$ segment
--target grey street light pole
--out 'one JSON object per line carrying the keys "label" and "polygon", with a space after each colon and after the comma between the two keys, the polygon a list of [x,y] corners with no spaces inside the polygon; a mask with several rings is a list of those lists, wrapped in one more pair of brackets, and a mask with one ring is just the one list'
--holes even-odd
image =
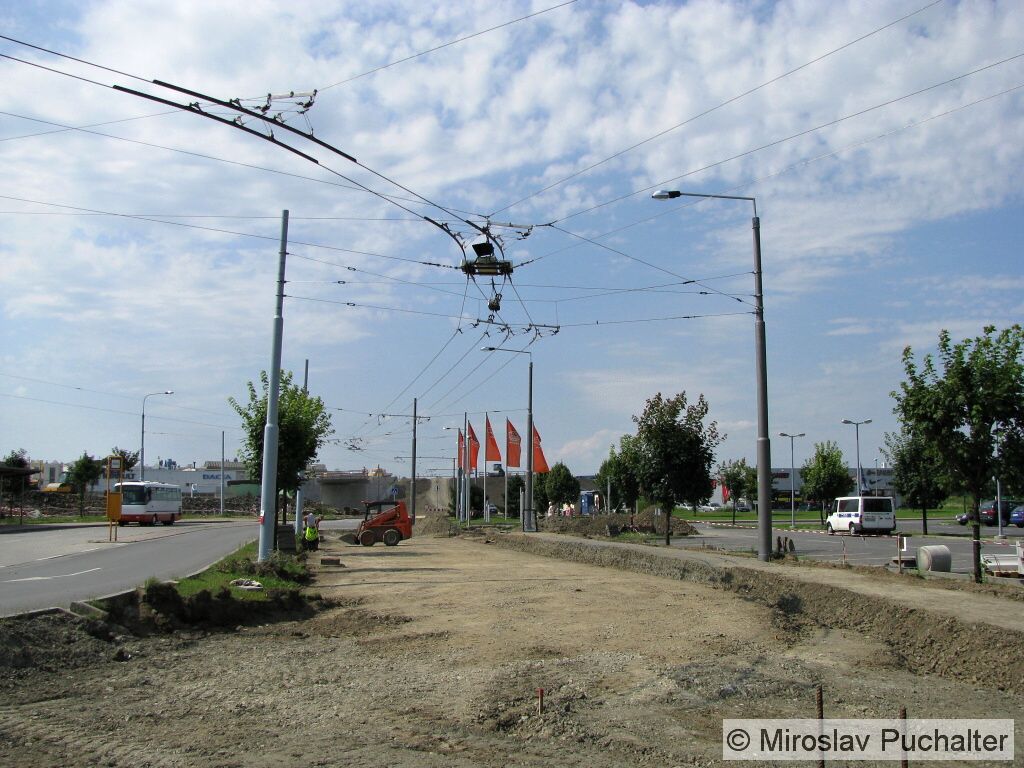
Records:
{"label": "grey street light pole", "polygon": [[805,433],[790,434],[780,431],[779,435],[790,439],[791,445],[791,471],[790,475],[791,483],[791,528],[795,528],[795,470],[794,447],[794,440],[798,437],[804,437]]}
{"label": "grey street light pole", "polygon": [[[468,465],[465,463],[466,445],[469,441],[463,432],[465,442],[461,453],[456,445],[456,457],[453,461],[453,476],[454,510],[457,521],[461,521],[463,517],[463,503],[464,499],[463,488],[463,467]],[[459,430],[459,427],[449,426],[445,426],[442,430]]]}
{"label": "grey street light pole", "polygon": [[847,419],[843,419],[841,423],[855,426],[855,436],[857,467],[857,495],[861,496],[863,489],[861,463],[859,445],[859,426],[871,423],[873,419],[868,419],[861,421],[856,421]]}
{"label": "grey street light pole", "polygon": [[682,192],[677,190],[660,190],[652,194],[652,199],[663,200],[673,199],[683,196],[687,197],[750,201],[753,207],[752,228],[753,235],[755,322],[755,369],[758,429],[756,447],[758,483],[758,560],[769,561],[771,554],[771,464],[768,412],[765,327],[764,318],[761,258],[760,227],[756,206],[756,198],[752,197]]}
{"label": "grey street light pole", "polygon": [[521,512],[521,523],[523,532],[537,532],[536,518],[533,501],[533,465],[534,441],[533,418],[533,368],[532,353],[525,350],[516,350],[500,347],[481,347],[482,351],[496,351],[528,355],[530,359],[529,363],[528,384],[528,413],[527,432],[528,436],[527,467],[525,485],[525,505]]}
{"label": "grey street light pole", "polygon": [[145,409],[146,399],[151,396],[160,395],[171,395],[175,393],[170,390],[157,392],[149,393],[144,396],[142,400],[141,425],[140,454],[140,480],[144,480],[145,465],[144,452],[145,430]]}

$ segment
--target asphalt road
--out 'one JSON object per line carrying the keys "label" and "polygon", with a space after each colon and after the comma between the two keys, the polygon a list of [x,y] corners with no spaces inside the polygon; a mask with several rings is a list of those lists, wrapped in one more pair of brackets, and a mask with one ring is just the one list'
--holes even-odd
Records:
{"label": "asphalt road", "polygon": [[118,529],[118,542],[109,542],[107,525],[66,526],[28,526],[0,531],[0,617],[55,606],[66,607],[73,601],[91,599],[121,592],[142,584],[151,577],[163,580],[180,578],[199,571],[258,536],[258,525],[253,521],[199,522],[182,521],[170,527],[141,528],[130,526]]}
{"label": "asphalt road", "polygon": [[[772,534],[773,546],[778,537],[788,537],[794,541],[796,555],[824,561],[845,562],[856,565],[884,565],[897,555],[896,536],[856,536],[841,534],[830,536],[818,530],[793,530],[786,526],[774,526]],[[953,572],[968,573],[972,571],[970,531],[958,525],[936,526],[929,522],[929,533],[941,533],[940,528],[947,528],[956,535],[934,535],[924,536],[920,534],[920,521],[915,525],[901,519],[898,528],[901,533],[910,534],[907,544],[907,554],[915,554],[918,547],[928,545],[946,545],[951,551]],[[676,539],[676,545],[688,548],[698,548],[703,545],[733,550],[756,550],[756,530],[752,527],[728,527],[696,523],[700,536]],[[1003,542],[994,542],[995,528],[982,527],[982,554],[1014,554],[1014,545],[1019,536],[1010,536]]]}

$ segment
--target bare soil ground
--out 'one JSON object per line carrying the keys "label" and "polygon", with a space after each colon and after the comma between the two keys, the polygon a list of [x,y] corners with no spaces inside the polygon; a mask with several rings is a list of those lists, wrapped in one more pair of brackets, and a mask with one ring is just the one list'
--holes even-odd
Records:
{"label": "bare soil ground", "polygon": [[[1019,657],[1021,634],[995,635],[1003,675],[974,675],[970,666],[929,663],[924,651],[906,651],[923,643],[935,657],[954,654],[970,627],[946,616],[918,618],[911,641],[894,640],[900,628],[866,615],[859,601],[844,621],[841,603],[831,610],[807,586],[794,582],[784,594],[655,573],[593,565],[516,550],[514,536],[489,544],[484,537],[416,537],[396,548],[345,546],[331,536],[318,554],[339,556],[345,567],[322,566],[314,589],[337,603],[311,618],[217,632],[183,631],[143,638],[117,633],[117,628],[56,616],[0,622],[0,765],[16,768],[51,766],[410,766],[665,766],[721,765],[721,720],[726,717],[814,717],[815,685],[824,685],[826,717],[892,717],[903,704],[911,717],[1011,717],[1024,710]],[[545,690],[544,711],[537,711],[537,688]]]}

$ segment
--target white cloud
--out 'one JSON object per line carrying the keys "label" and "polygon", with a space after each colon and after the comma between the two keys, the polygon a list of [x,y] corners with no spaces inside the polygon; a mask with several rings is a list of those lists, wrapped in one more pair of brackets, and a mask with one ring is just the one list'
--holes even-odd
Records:
{"label": "white cloud", "polygon": [[[833,437],[838,407],[887,412],[903,346],[930,349],[942,327],[961,337],[1023,319],[1013,223],[1021,214],[1017,168],[1024,166],[1024,99],[1018,91],[902,131],[906,125],[1020,84],[1019,60],[723,164],[719,161],[1018,53],[1024,11],[1018,3],[970,1],[937,6],[539,195],[530,194],[913,10],[911,5],[785,2],[760,7],[702,0],[688,3],[576,4],[320,92],[309,117],[317,135],[409,189],[453,208],[485,214],[530,195],[495,220],[558,225],[622,251],[621,255],[540,226],[523,242],[508,236],[507,252],[518,265],[514,286],[500,284],[504,317],[517,324],[563,323],[561,334],[534,342],[546,439],[588,471],[603,457],[602,436],[631,428],[629,419],[655,391],[705,393],[736,454],[754,456],[750,205],[719,200],[669,209],[642,194],[576,216],[581,211],[669,178],[681,190],[756,195],[761,222],[772,420]],[[308,357],[326,399],[340,407],[380,411],[437,355],[405,400],[450,371],[426,400],[437,400],[458,381],[445,410],[480,409],[524,401],[520,372],[488,381],[473,327],[439,351],[453,330],[451,319],[370,309],[366,305],[485,319],[489,280],[467,286],[457,270],[379,259],[373,253],[456,267],[463,255],[452,240],[429,224],[371,220],[420,214],[451,219],[362,168],[306,145],[326,167],[401,199],[401,210],[276,147],[193,115],[175,114],[104,126],[97,131],[320,179],[318,183],[77,132],[1,141],[2,195],[124,213],[212,215],[174,221],[262,235],[266,240],[113,217],[33,216],[8,212],[60,210],[5,199],[0,302],[4,370],[134,395],[171,381],[198,407],[224,413],[224,399],[268,365],[280,210],[292,211],[287,294],[343,303],[285,300],[285,365],[297,370]],[[10,8],[0,26],[28,39],[147,78],[159,77],[226,98],[325,86],[539,8],[530,4],[444,3],[154,3],[87,4],[44,26],[30,6]],[[2,111],[79,125],[164,111],[161,106],[7,61]],[[91,419],[59,418],[44,409],[0,412],[0,433],[36,452],[57,455],[106,438]],[[647,290],[571,302],[578,286],[637,287],[671,281],[670,271],[738,297]],[[21,51],[69,72],[176,98],[173,94],[120,75]],[[592,322],[734,312],[749,314],[684,321],[594,326]],[[0,116],[0,140],[46,129],[24,120]],[[299,246],[299,240],[364,252],[360,254]],[[108,427],[124,443],[130,418]],[[399,281],[442,283],[447,294]],[[337,449],[327,462],[363,461]],[[507,342],[520,349],[530,338],[523,332]]]}

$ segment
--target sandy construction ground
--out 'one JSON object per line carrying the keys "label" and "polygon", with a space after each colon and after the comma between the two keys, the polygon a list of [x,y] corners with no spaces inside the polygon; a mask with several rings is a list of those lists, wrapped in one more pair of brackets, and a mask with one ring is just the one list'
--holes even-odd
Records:
{"label": "sandy construction ground", "polygon": [[[338,604],[309,619],[241,628],[227,632],[183,632],[146,638],[84,631],[78,621],[59,616],[4,624],[0,639],[0,765],[18,768],[61,766],[416,766],[719,766],[723,717],[814,717],[816,685],[824,686],[826,717],[893,717],[902,704],[912,717],[1012,717],[1024,712],[1020,678],[1020,636],[1008,637],[1003,653],[1011,685],[922,670],[926,662],[909,662],[886,637],[812,621],[794,611],[709,585],[538,556],[472,538],[418,538],[395,547],[352,548],[330,539],[319,555],[339,554],[345,567],[322,567],[315,589]],[[954,653],[946,636],[936,631],[935,654]],[[538,688],[544,688],[544,712],[537,713]]]}

